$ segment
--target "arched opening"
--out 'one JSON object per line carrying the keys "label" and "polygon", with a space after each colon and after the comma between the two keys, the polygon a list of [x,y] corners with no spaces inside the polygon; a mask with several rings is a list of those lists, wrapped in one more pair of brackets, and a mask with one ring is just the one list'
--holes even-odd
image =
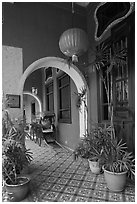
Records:
{"label": "arched opening", "polygon": [[[23,92],[23,96],[26,95],[30,96],[33,98],[37,101],[37,104],[38,104],[38,112],[41,114],[42,113],[42,104],[41,101],[37,95],[35,95],[29,92],[25,91]],[[27,113],[27,116],[29,113]],[[31,116],[30,116],[31,119]],[[24,100],[24,99],[23,100]],[[23,101],[24,102],[24,101]],[[25,109],[26,109],[26,108]],[[30,122],[30,121],[29,122]]]}
{"label": "arched opening", "polygon": [[[75,84],[78,92],[81,92],[81,90],[83,87],[87,87],[86,103],[88,104],[88,98],[89,92],[88,87],[86,81],[84,77],[80,71],[76,66],[72,64],[73,65],[68,66],[68,64],[65,60],[61,58],[51,57],[46,57],[38,60],[31,64],[25,71],[21,78],[20,82],[19,91],[20,95],[22,95],[23,91],[24,84],[27,77],[34,71],[43,67],[54,67],[59,69],[63,71],[71,77]],[[88,126],[88,118],[87,111],[85,111],[85,107],[83,102],[81,106],[81,111],[79,111],[79,119],[80,137],[82,137],[86,133]],[[86,120],[86,124],[85,122]]]}

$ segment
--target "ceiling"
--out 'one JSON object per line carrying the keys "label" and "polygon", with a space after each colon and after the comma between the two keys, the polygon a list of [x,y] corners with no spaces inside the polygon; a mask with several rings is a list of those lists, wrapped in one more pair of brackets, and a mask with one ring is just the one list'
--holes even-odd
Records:
{"label": "ceiling", "polygon": [[87,7],[90,2],[74,2],[77,4],[83,7]]}

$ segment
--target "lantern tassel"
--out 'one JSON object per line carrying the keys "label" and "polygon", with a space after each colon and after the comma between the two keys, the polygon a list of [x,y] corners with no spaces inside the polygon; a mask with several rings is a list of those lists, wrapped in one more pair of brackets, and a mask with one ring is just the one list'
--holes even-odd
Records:
{"label": "lantern tassel", "polygon": [[78,56],[76,55],[72,55],[72,62],[78,62]]}

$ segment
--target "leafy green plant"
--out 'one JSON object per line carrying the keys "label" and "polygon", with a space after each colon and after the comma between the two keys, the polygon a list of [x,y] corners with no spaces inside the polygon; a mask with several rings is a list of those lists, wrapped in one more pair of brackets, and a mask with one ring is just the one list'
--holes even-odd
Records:
{"label": "leafy green plant", "polygon": [[32,160],[32,152],[30,152],[30,150],[25,148],[22,144],[21,142],[15,140],[10,138],[11,139],[6,139],[3,141],[2,154],[2,168],[3,176],[4,180],[6,180],[11,184],[17,184],[17,177],[21,172],[22,169],[29,164]]}
{"label": "leafy green plant", "polygon": [[[123,143],[121,139],[119,142],[115,134],[115,132],[113,118],[113,114],[114,110],[113,105],[113,95],[112,88],[113,90],[112,73],[113,75],[112,69],[116,69],[120,66],[125,65],[127,62],[127,48],[121,48],[123,49],[113,47],[110,52],[110,46],[109,44],[105,45],[103,42],[96,50],[94,54],[95,56],[95,60],[91,63],[92,71],[97,70],[98,73],[104,85],[107,97],[108,103],[108,110],[110,117],[110,133],[112,134],[106,134],[105,139],[105,143],[102,143],[102,148],[101,161],[105,164],[105,168],[110,171],[118,173],[119,172],[127,171],[129,176],[130,174],[133,178],[135,174],[135,161],[134,157],[131,152],[128,152],[127,149],[126,143]],[[94,152],[94,156],[98,156],[98,151],[97,153],[97,148]],[[102,69],[107,69],[103,72],[104,70]]]}
{"label": "leafy green plant", "polygon": [[82,102],[83,102],[86,109],[87,110],[86,98],[87,88],[86,87],[82,87],[79,93],[75,93],[77,96],[77,101],[76,105],[79,109],[80,111],[81,109]]}
{"label": "leafy green plant", "polygon": [[[113,70],[118,68],[120,66],[127,64],[127,48],[116,48],[114,47],[110,49],[110,44],[104,43],[101,44],[101,45],[97,47],[98,48],[94,51],[94,55],[95,59],[89,64],[91,65],[90,68],[91,71],[97,70],[97,72],[104,85],[104,89],[105,88],[108,105],[108,110],[111,127],[112,127],[111,136],[112,137],[114,138],[116,136],[115,134],[113,118],[114,113],[113,100],[113,82],[112,80]],[[93,53],[92,54],[93,56]]]}
{"label": "leafy green plant", "polygon": [[117,173],[124,172],[126,171],[129,174],[127,175],[131,175],[131,178],[133,178],[135,174],[135,160],[133,154],[132,156],[132,152],[128,152],[127,149],[126,143],[123,143],[122,140],[118,141],[117,138],[111,139],[113,138],[107,138],[107,144],[109,145],[104,145],[103,150],[103,154],[102,156],[104,160],[105,168],[106,170]]}
{"label": "leafy green plant", "polygon": [[15,123],[11,120],[7,107],[7,100],[6,102],[3,98],[3,108],[2,112],[3,116],[2,121],[2,169],[3,179],[10,184],[17,184],[17,178],[23,169],[25,167],[31,162],[33,158],[32,156],[32,152],[30,152],[30,149],[26,149],[24,142],[26,133],[25,131],[25,127],[26,123],[25,123],[24,119],[18,120],[15,121]]}
{"label": "leafy green plant", "polygon": [[111,132],[111,128],[109,125],[108,127],[103,125],[102,127],[98,125],[97,126],[93,128],[91,132],[86,134],[82,140],[78,145],[74,151],[74,158],[77,159],[79,157],[88,159],[94,161],[98,161],[101,167],[104,163],[103,156],[103,146],[106,145],[107,141],[106,136],[110,137]]}
{"label": "leafy green plant", "polygon": [[98,124],[90,133],[85,135],[84,139],[80,142],[74,151],[74,158],[76,159],[79,157],[87,159],[94,161],[98,161],[99,165],[102,166],[104,165],[105,169],[112,172],[118,173],[126,171],[131,178],[134,178],[135,172],[135,161],[134,157],[130,151],[130,154],[127,150],[127,148],[126,143],[123,143],[122,140],[118,141],[117,137],[113,138],[111,136],[112,128],[110,125]]}

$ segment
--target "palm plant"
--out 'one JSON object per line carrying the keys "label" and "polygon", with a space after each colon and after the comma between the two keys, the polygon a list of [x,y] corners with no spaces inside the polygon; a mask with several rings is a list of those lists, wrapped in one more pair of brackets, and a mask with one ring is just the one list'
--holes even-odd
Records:
{"label": "palm plant", "polygon": [[80,111],[81,109],[81,105],[83,101],[86,111],[88,111],[88,108],[86,102],[86,97],[87,87],[82,87],[80,91],[80,92],[74,94],[76,94],[78,98],[77,99],[77,104],[76,104],[79,109]]}
{"label": "palm plant", "polygon": [[[123,49],[113,47],[113,50],[108,47],[110,47],[109,43],[108,45],[105,45],[105,43],[102,43],[101,46],[96,49],[94,53],[95,57],[95,59],[94,61],[90,63],[92,71],[97,70],[98,73],[104,85],[106,93],[108,104],[108,110],[110,118],[110,123],[112,128],[111,137],[114,137],[115,139],[115,134],[113,120],[113,95],[112,88],[113,90],[112,74],[112,70],[117,68],[119,66],[127,64],[127,49],[125,48],[121,48]],[[106,66],[105,74],[103,74],[103,71]]]}
{"label": "palm plant", "polygon": [[32,155],[31,157],[32,152],[30,152],[30,150],[25,148],[22,144],[22,143],[13,139],[9,138],[10,139],[5,139],[3,143],[2,156],[2,165],[3,179],[10,184],[17,184],[18,179],[17,181],[18,176],[21,172],[22,169],[32,161]]}
{"label": "palm plant", "polygon": [[[127,171],[129,174],[134,175],[135,171],[135,161],[133,156],[131,152],[129,153],[127,150],[126,143],[123,143],[121,139],[119,142],[115,135],[115,133],[113,121],[113,97],[112,90],[113,86],[112,79],[112,71],[113,69],[117,69],[118,66],[125,65],[127,62],[127,48],[117,49],[114,46],[112,51],[109,49],[109,45],[105,45],[103,42],[102,45],[96,50],[95,54],[96,58],[95,58],[94,62],[91,63],[92,69],[92,70],[96,69],[97,70],[102,81],[103,81],[106,92],[108,103],[108,109],[110,116],[111,138],[110,135],[106,134],[106,143],[102,146],[103,150],[102,151],[102,156],[101,154],[104,163],[106,164],[106,168],[110,171],[115,172],[120,172]],[[104,67],[107,67],[105,74],[106,75],[103,75],[103,71]],[[96,155],[96,152],[93,153]],[[110,73],[110,78],[109,76]]]}
{"label": "palm plant", "polygon": [[15,123],[11,120],[7,107],[7,100],[4,100],[3,98],[3,107],[2,114],[3,112],[2,125],[2,167],[3,179],[9,183],[12,184],[17,184],[18,179],[18,174],[20,174],[22,169],[32,161],[32,152],[30,152],[30,149],[26,149],[24,142],[25,136],[26,135],[25,130],[25,124],[26,124],[24,120],[20,120],[14,124]]}
{"label": "palm plant", "polygon": [[129,177],[130,174],[132,179],[133,178],[135,174],[135,161],[134,157],[131,152],[128,152],[127,149],[126,143],[123,143],[122,140],[118,141],[117,138],[111,139],[112,138],[107,138],[108,142],[108,145],[103,147],[103,155],[105,167],[106,170],[117,173],[123,172],[127,172]]}
{"label": "palm plant", "polygon": [[91,132],[86,134],[82,140],[78,145],[73,153],[74,153],[74,158],[77,159],[79,157],[91,160],[92,161],[98,161],[100,166],[102,166],[104,163],[103,152],[103,148],[106,144],[107,146],[107,138],[110,138],[111,132],[111,128],[109,125],[107,128],[106,124],[104,127],[100,127],[102,126],[98,124],[98,125],[91,130]]}

